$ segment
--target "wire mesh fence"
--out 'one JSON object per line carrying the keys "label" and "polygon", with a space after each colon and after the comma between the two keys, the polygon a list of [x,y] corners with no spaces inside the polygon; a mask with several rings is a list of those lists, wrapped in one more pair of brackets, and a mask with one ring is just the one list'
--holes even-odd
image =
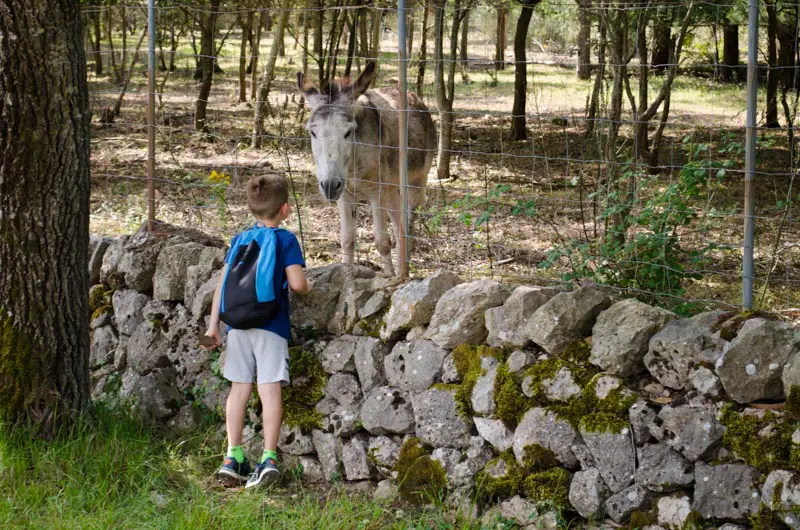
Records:
{"label": "wire mesh fence", "polygon": [[[519,283],[599,282],[687,313],[715,306],[740,307],[744,245],[747,78],[746,43],[749,36],[746,1],[528,0],[524,3],[453,0],[408,1],[405,35],[398,34],[398,5],[380,1],[332,0],[224,2],[158,2],[155,6],[155,217],[162,221],[197,228],[225,238],[253,222],[243,199],[245,182],[254,176],[278,172],[290,179],[296,212],[287,226],[300,234],[310,266],[341,261],[340,217],[354,211],[354,262],[380,269],[386,240],[374,237],[373,217],[384,219],[389,233],[397,206],[392,200],[370,207],[369,194],[397,194],[398,151],[396,117],[379,110],[393,98],[332,101],[337,109],[323,133],[342,136],[319,144],[338,149],[333,170],[315,162],[309,125],[313,103],[298,86],[297,71],[323,96],[337,95],[327,83],[346,75],[355,80],[371,60],[378,64],[371,88],[397,88],[404,65],[412,104],[418,98],[427,107],[408,107],[410,196],[426,190],[412,220],[410,263],[412,276],[447,268],[466,278],[491,277]],[[84,11],[93,129],[92,231],[107,234],[129,233],[147,219],[147,4],[86,2]],[[754,305],[796,318],[800,315],[800,230],[795,210],[797,161],[795,132],[798,102],[798,4],[768,0],[761,8],[759,51],[755,184]],[[338,208],[324,196],[320,183],[334,172],[344,180],[346,207]],[[414,181],[415,162],[433,161],[426,180]],[[433,128],[415,119],[429,111]],[[403,44],[408,59],[402,63],[397,52]]]}

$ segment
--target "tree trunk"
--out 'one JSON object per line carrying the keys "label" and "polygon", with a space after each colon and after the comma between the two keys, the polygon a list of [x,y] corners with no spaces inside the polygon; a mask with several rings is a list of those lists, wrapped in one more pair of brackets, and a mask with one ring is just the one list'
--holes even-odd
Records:
{"label": "tree trunk", "polygon": [[357,26],[361,23],[359,19],[359,10],[354,10],[352,13],[352,20],[350,24],[350,28],[348,42],[348,48],[344,76],[349,77],[351,72],[354,55],[355,57],[356,46]]}
{"label": "tree trunk", "polygon": [[495,70],[505,70],[505,50],[507,46],[507,30],[508,8],[504,6],[500,6],[496,8],[496,24],[495,47]]}
{"label": "tree trunk", "polygon": [[123,73],[127,67],[128,61],[127,33],[128,27],[128,23],[127,12],[126,7],[122,6],[120,7],[121,29],[122,42],[121,59],[121,69]]}
{"label": "tree trunk", "polygon": [[453,109],[455,82],[456,61],[458,50],[459,27],[464,15],[461,5],[461,0],[454,0],[453,11],[453,19],[450,31],[449,61],[447,63],[447,74],[445,78],[444,63],[444,40],[446,0],[438,0],[434,3],[435,17],[435,53],[436,57],[435,76],[435,85],[436,99],[440,117],[438,150],[437,157],[437,179],[442,180],[448,179],[450,175],[449,169],[451,156],[452,134],[452,127],[454,122]]}
{"label": "tree trunk", "polygon": [[777,35],[780,46],[778,60],[781,73],[780,78],[780,84],[785,90],[789,90],[794,86],[794,82],[796,61],[796,29],[793,24],[781,23],[779,25]]}
{"label": "tree trunk", "polygon": [[94,43],[95,49],[94,48],[95,68],[95,75],[99,76],[103,75],[103,64],[101,42],[102,42],[101,21],[100,12],[98,11],[93,14]]}
{"label": "tree trunk", "polygon": [[527,36],[534,8],[541,0],[526,0],[523,4],[517,24],[514,40],[515,70],[514,100],[512,110],[512,116],[511,139],[517,141],[527,139],[526,122],[527,76],[526,49]]}
{"label": "tree trunk", "polygon": [[578,55],[576,73],[578,79],[587,80],[591,78],[591,21],[590,16],[591,0],[581,0],[578,5],[579,23],[579,30],[577,36],[577,43]]}
{"label": "tree trunk", "polygon": [[468,69],[468,53],[469,29],[470,8],[465,8],[464,17],[461,23],[462,27],[461,28],[460,55],[460,60],[462,69]]}
{"label": "tree trunk", "polygon": [[361,7],[359,10],[360,13],[359,18],[361,22],[359,25],[359,47],[360,51],[359,54],[361,58],[368,59],[370,54],[369,31],[367,20],[367,16],[368,12],[367,8]]}
{"label": "tree trunk", "polygon": [[0,235],[0,396],[0,423],[24,422],[35,427],[39,436],[49,437],[88,408],[90,401],[89,374],[88,254],[89,232],[90,160],[88,94],[79,2],[10,0],[0,4]]}
{"label": "tree trunk", "polygon": [[255,21],[255,30],[254,41],[252,47],[251,56],[252,54],[251,62],[250,99],[254,101],[257,97],[258,66],[260,55],[260,45],[262,29],[265,15],[262,13],[257,13]]}
{"label": "tree trunk", "polygon": [[372,43],[371,58],[376,62],[376,66],[373,83],[375,83],[380,70],[380,44],[382,32],[383,8],[383,4],[380,0],[375,0],[375,8],[372,14],[372,20],[373,24],[372,29]]}
{"label": "tree trunk", "polygon": [[113,42],[113,10],[109,7],[106,11],[106,36],[109,47],[109,57],[115,83],[119,84],[122,80],[121,68],[117,64],[115,48]]}
{"label": "tree trunk", "polygon": [[[654,19],[653,36],[654,41],[651,62],[653,70],[657,72],[664,72],[669,66],[672,41],[671,30],[672,16],[668,13],[661,13]],[[644,62],[647,63],[646,56]],[[665,11],[672,11],[668,9]]]}
{"label": "tree trunk", "polygon": [[254,12],[250,11],[247,16],[247,18],[242,20],[242,36],[240,48],[239,71],[239,96],[238,100],[241,104],[247,101],[247,43],[249,39],[248,36],[252,29],[254,18]]}
{"label": "tree trunk", "polygon": [[[639,89],[637,110],[635,114],[637,121],[635,125],[635,160],[641,160],[648,151],[648,123],[639,116],[649,107],[648,94],[649,73],[650,69],[647,63],[648,54],[647,39],[647,27],[646,18],[640,17],[637,29],[637,54],[640,62],[639,71]],[[659,16],[655,21],[656,44],[663,37],[664,31],[661,27],[662,20]],[[666,65],[669,61],[669,55],[665,60],[658,63],[653,60],[653,65]],[[665,46],[668,53],[670,48],[669,43]],[[667,36],[670,32],[669,26],[667,27]],[[655,49],[652,55],[656,55]]]}
{"label": "tree trunk", "polygon": [[195,123],[195,130],[205,132],[209,129],[206,118],[207,106],[213,80],[214,66],[214,34],[216,26],[216,21],[220,0],[211,0],[209,12],[206,12],[201,15],[201,42],[200,59],[201,83],[198,98],[196,102]]}
{"label": "tree trunk", "polygon": [[409,0],[407,7],[407,42],[406,57],[409,61],[413,54],[413,48],[415,33],[416,20],[414,14],[416,10],[416,6],[414,0]]}
{"label": "tree trunk", "polygon": [[739,57],[740,53],[739,44],[739,26],[735,24],[725,24],[723,27],[723,55],[721,71],[721,79],[725,82],[733,82],[739,67]]}
{"label": "tree trunk", "polygon": [[302,71],[305,76],[308,72],[308,56],[309,34],[311,26],[310,21],[310,13],[309,9],[311,6],[311,0],[305,0],[305,6],[306,10],[303,16],[303,38],[302,61]]}
{"label": "tree trunk", "polygon": [[261,147],[261,139],[264,131],[263,122],[268,106],[268,96],[271,89],[271,84],[274,78],[275,66],[289,15],[290,0],[282,0],[280,13],[274,39],[270,50],[270,54],[264,69],[264,73],[261,86],[258,93],[251,146],[256,147]]}
{"label": "tree trunk", "polygon": [[598,70],[596,74],[595,79],[586,114],[587,125],[585,133],[587,137],[591,136],[594,132],[596,127],[596,122],[600,101],[600,94],[602,90],[606,66],[606,57],[607,31],[602,16],[599,23],[598,53],[597,54]]}
{"label": "tree trunk", "polygon": [[313,51],[317,58],[317,60],[320,70],[323,66],[323,43],[324,21],[324,11],[325,5],[324,0],[317,0],[316,4],[314,42]]}
{"label": "tree trunk", "polygon": [[778,21],[776,4],[776,0],[765,0],[768,18],[767,33],[768,57],[767,87],[766,104],[766,120],[765,127],[770,128],[779,128],[778,115],[778,85],[781,73],[778,68],[777,47],[777,31]]}
{"label": "tree trunk", "polygon": [[424,7],[421,34],[421,41],[418,65],[418,72],[416,86],[416,93],[419,97],[423,97],[424,83],[426,65],[427,47],[427,40],[430,6],[430,0],[424,0]]}

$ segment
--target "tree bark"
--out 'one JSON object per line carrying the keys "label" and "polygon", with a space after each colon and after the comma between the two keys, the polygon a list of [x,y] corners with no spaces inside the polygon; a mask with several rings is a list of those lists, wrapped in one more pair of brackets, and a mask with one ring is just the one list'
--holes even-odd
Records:
{"label": "tree bark", "polygon": [[251,100],[255,100],[257,97],[258,65],[260,56],[260,45],[262,29],[264,22],[265,13],[257,13],[255,21],[255,32],[251,55],[252,55],[251,63],[250,98]]}
{"label": "tree bark", "polygon": [[361,22],[359,19],[360,10],[354,10],[352,13],[352,19],[350,24],[350,28],[348,42],[348,48],[344,76],[349,77],[352,69],[353,59],[355,55],[357,40],[356,38],[357,34],[358,26]]}
{"label": "tree bark", "polygon": [[465,8],[464,17],[461,23],[460,57],[462,69],[467,69],[469,60],[468,55],[469,27],[469,23],[471,8]]}
{"label": "tree bark", "polygon": [[421,40],[418,64],[418,71],[416,85],[416,93],[419,97],[423,97],[424,83],[427,55],[427,39],[430,8],[430,0],[424,0],[424,7],[421,34]]}
{"label": "tree bark", "polygon": [[26,422],[38,429],[37,435],[48,437],[88,408],[90,402],[89,377],[88,252],[89,233],[90,157],[88,94],[79,2],[60,0],[6,0],[0,3],[0,236],[0,389],[0,423]]}
{"label": "tree bark", "polygon": [[587,137],[591,136],[594,132],[596,127],[596,122],[600,101],[600,94],[602,90],[606,66],[606,56],[607,32],[604,21],[601,16],[599,23],[599,27],[598,50],[597,55],[598,69],[595,78],[591,95],[589,99],[588,108],[586,114],[587,125],[585,133]]}
{"label": "tree bark", "polygon": [[588,80],[591,76],[591,20],[590,16],[591,0],[582,0],[578,2],[579,30],[577,36],[577,42],[578,56],[576,70],[577,78],[583,80]]}
{"label": "tree bark", "polygon": [[454,121],[453,108],[455,84],[456,62],[458,47],[459,27],[464,15],[464,11],[461,6],[461,0],[454,0],[453,11],[453,21],[450,29],[449,58],[447,65],[447,74],[445,78],[444,63],[444,40],[446,0],[437,0],[434,4],[435,14],[435,53],[436,57],[435,72],[435,85],[436,99],[440,117],[438,150],[437,157],[437,178],[442,181],[449,178],[450,174],[449,170],[451,154],[452,136],[452,129]]}
{"label": "tree bark", "polygon": [[213,79],[214,67],[214,34],[216,26],[217,13],[219,8],[220,0],[210,0],[210,10],[201,15],[201,46],[199,63],[201,75],[200,81],[201,81],[198,98],[196,102],[195,121],[195,130],[204,132],[208,130],[208,125],[206,120],[208,99],[210,94]]}
{"label": "tree bark", "polygon": [[723,27],[723,56],[721,70],[721,79],[725,82],[733,82],[739,67],[739,57],[740,53],[739,44],[739,26],[735,24],[725,24]]}
{"label": "tree bark", "polygon": [[527,80],[527,66],[526,49],[527,36],[534,7],[542,0],[526,0],[523,4],[517,24],[514,40],[515,70],[514,100],[512,110],[512,116],[511,139],[517,141],[527,139],[526,120]]}
{"label": "tree bark", "polygon": [[103,75],[103,68],[102,49],[101,44],[102,40],[101,23],[100,11],[99,10],[93,14],[94,43],[95,49],[94,48],[95,68],[95,75],[99,76]]}
{"label": "tree bark", "polygon": [[247,101],[247,44],[249,39],[248,36],[252,30],[254,18],[254,12],[250,11],[247,15],[247,17],[242,19],[242,36],[240,48],[239,71],[239,96],[238,100],[241,104]]}
{"label": "tree bark", "polygon": [[323,66],[323,48],[324,16],[324,11],[325,5],[324,0],[317,0],[315,10],[316,8],[315,17],[315,26],[313,50],[317,58],[317,60],[320,70]]}
{"label": "tree bark", "polygon": [[768,62],[766,106],[766,120],[765,127],[770,128],[779,128],[778,113],[778,85],[781,73],[778,68],[777,45],[777,32],[778,22],[776,0],[765,0],[768,21],[767,28]]}
{"label": "tree bark", "polygon": [[251,145],[254,147],[260,147],[264,129],[263,122],[268,106],[268,96],[271,89],[271,84],[274,78],[275,66],[281,45],[284,39],[284,31],[288,20],[290,9],[290,0],[282,0],[280,13],[274,39],[270,50],[270,54],[264,69],[264,73],[261,86],[258,94]]}
{"label": "tree bark", "polygon": [[669,66],[672,42],[671,29],[672,17],[670,13],[661,13],[654,19],[653,36],[654,41],[651,62],[653,70],[657,72],[664,72]]}
{"label": "tree bark", "polygon": [[[648,149],[648,122],[641,119],[639,113],[644,112],[649,105],[648,96],[648,88],[650,67],[647,62],[648,55],[647,38],[647,25],[645,17],[640,17],[637,29],[637,53],[639,60],[639,89],[637,110],[634,114],[637,121],[635,125],[635,158],[640,161]],[[665,33],[661,26],[662,20],[658,16],[654,30],[656,34],[656,44]],[[666,65],[669,61],[668,55],[665,60],[657,63],[653,60],[653,65]],[[668,42],[665,47],[668,54],[670,47]],[[667,26],[666,35],[670,35],[670,28]],[[655,49],[652,55],[656,55]]]}
{"label": "tree bark", "polygon": [[505,50],[507,46],[507,30],[508,8],[504,6],[500,6],[496,8],[496,24],[495,47],[495,70],[505,70]]}

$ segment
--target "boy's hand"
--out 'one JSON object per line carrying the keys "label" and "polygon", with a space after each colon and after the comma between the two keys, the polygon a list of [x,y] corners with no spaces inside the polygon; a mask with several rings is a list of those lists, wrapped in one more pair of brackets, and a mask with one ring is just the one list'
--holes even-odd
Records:
{"label": "boy's hand", "polygon": [[218,329],[209,329],[204,335],[200,337],[199,341],[201,347],[205,350],[211,350],[221,345],[221,337]]}

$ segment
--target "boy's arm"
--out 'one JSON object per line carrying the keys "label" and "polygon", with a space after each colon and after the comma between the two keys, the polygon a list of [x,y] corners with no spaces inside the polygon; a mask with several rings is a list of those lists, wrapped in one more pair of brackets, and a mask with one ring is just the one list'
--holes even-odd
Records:
{"label": "boy's arm", "polygon": [[309,293],[313,285],[313,283],[307,280],[304,274],[302,266],[297,264],[286,267],[286,275],[289,286],[294,292],[300,295],[305,295]]}
{"label": "boy's arm", "polygon": [[206,349],[213,349],[221,344],[221,337],[219,333],[219,325],[220,323],[219,314],[221,302],[221,294],[223,282],[227,272],[228,266],[227,264],[223,267],[217,287],[214,293],[208,329],[205,335],[215,340],[214,346],[206,347]]}

